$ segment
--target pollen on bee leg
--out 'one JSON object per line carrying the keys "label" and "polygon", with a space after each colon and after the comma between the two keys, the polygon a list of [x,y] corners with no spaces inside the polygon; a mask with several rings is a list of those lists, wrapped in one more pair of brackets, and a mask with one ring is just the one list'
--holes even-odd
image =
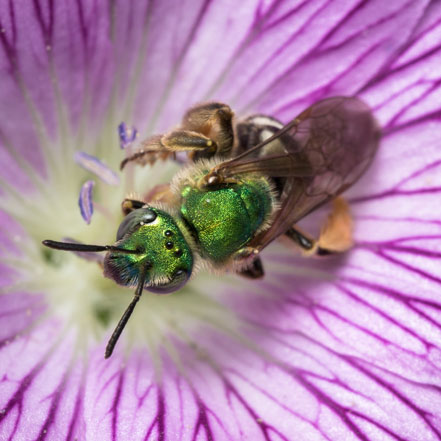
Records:
{"label": "pollen on bee leg", "polygon": [[339,197],[332,202],[332,209],[320,230],[319,236],[317,240],[313,239],[310,235],[301,230],[296,224],[281,237],[280,241],[288,246],[294,245],[297,250],[305,257],[320,256],[331,254],[344,252],[350,249],[353,245],[352,230],[353,224],[348,205],[343,198]]}
{"label": "pollen on bee leg", "polygon": [[349,250],[353,245],[353,223],[348,204],[342,197],[336,197],[332,203],[332,209],[320,231],[320,235],[317,242],[320,249],[332,252],[343,252]]}

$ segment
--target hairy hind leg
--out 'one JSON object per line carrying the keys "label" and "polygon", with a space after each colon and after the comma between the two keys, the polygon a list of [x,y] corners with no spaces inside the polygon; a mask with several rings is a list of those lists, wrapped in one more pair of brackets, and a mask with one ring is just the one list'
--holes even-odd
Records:
{"label": "hairy hind leg", "polygon": [[350,249],[353,245],[352,231],[353,227],[352,218],[349,211],[349,206],[342,197],[338,197],[332,201],[332,209],[327,218],[320,231],[319,237],[315,240],[295,226],[290,229],[284,234],[301,249],[303,255],[308,256],[316,255],[320,256],[344,252]]}
{"label": "hairy hind leg", "polygon": [[141,165],[152,164],[159,159],[165,160],[175,156],[176,152],[216,152],[216,145],[211,139],[199,133],[187,130],[176,130],[167,134],[154,136],[142,142],[139,149],[134,152],[123,160],[120,165],[121,171],[129,162],[134,162]]}
{"label": "hairy hind leg", "polygon": [[225,104],[217,102],[213,102],[194,106],[189,109],[184,116],[181,125],[182,129],[199,133],[211,139],[216,146],[216,151],[209,155],[210,152],[196,151],[191,153],[191,158],[194,160],[202,158],[207,158],[211,156],[215,153],[226,157],[230,152],[233,146],[234,140],[234,136],[232,120],[234,114],[229,106]]}
{"label": "hairy hind leg", "polygon": [[210,103],[196,106],[187,111],[179,128],[164,135],[155,135],[142,142],[139,149],[122,161],[120,166],[122,170],[130,161],[141,165],[152,164],[159,159],[167,159],[175,156],[176,152],[188,152],[191,159],[209,158],[217,154],[226,155],[230,152],[234,141],[232,122],[233,113],[228,105],[220,103]]}

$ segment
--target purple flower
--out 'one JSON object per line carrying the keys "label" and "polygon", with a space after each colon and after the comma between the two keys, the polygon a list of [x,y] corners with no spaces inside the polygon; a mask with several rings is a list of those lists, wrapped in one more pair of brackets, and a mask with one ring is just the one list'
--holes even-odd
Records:
{"label": "purple flower", "polygon": [[[339,440],[392,440],[425,441],[441,439],[441,213],[440,209],[441,171],[441,3],[435,0],[261,1],[69,1],[2,1],[0,12],[0,227],[0,440]],[[170,161],[120,176],[122,183],[114,188],[97,181],[93,192],[99,205],[89,226],[85,224],[78,209],[78,195],[83,183],[92,176],[74,162],[75,151],[97,156],[116,171],[122,156],[116,129],[121,121],[130,121],[142,138],[171,129],[192,104],[212,99],[228,103],[240,117],[259,111],[287,122],[313,102],[334,95],[358,95],[371,106],[385,133],[375,163],[364,177],[347,193],[356,225],[354,249],[339,258],[301,259],[274,243],[263,255],[267,274],[262,282],[245,282],[234,276],[215,278],[201,275],[179,293],[162,297],[144,293],[111,359],[103,360],[105,343],[133,293],[104,278],[100,267],[73,254],[51,252],[41,246],[41,239],[70,237],[85,243],[112,243],[121,218],[120,203],[130,186],[140,193],[168,180],[178,168]]]}

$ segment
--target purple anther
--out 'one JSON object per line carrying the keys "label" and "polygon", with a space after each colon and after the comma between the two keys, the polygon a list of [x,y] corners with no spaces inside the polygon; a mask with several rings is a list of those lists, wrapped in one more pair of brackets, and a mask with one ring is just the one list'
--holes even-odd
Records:
{"label": "purple anther", "polygon": [[74,158],[77,163],[82,167],[87,170],[93,173],[98,177],[104,182],[110,185],[115,186],[119,184],[119,176],[111,169],[97,158],[84,152],[76,152]]}
{"label": "purple anther", "polygon": [[125,122],[121,122],[118,127],[118,132],[120,140],[120,147],[121,149],[125,149],[133,142],[134,142],[138,134],[137,128],[133,127],[134,126],[128,127]]}
{"label": "purple anther", "polygon": [[81,215],[88,225],[90,224],[93,213],[93,198],[92,193],[95,182],[90,180],[85,182],[81,188],[78,201],[80,209]]}

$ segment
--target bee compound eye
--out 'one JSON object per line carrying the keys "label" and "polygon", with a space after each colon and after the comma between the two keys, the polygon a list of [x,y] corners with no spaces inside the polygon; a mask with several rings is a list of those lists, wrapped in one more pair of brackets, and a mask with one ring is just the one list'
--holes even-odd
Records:
{"label": "bee compound eye", "polygon": [[171,280],[166,284],[147,287],[145,288],[149,291],[158,294],[166,294],[174,292],[182,288],[188,281],[191,275],[191,270],[181,269],[177,269],[174,273]]}
{"label": "bee compound eye", "polygon": [[151,223],[155,221],[157,217],[157,213],[150,208],[140,208],[133,211],[126,216],[120,225],[117,232],[117,241],[123,238],[126,234],[134,231],[141,226],[147,224]]}
{"label": "bee compound eye", "polygon": [[146,211],[142,217],[141,221],[145,223],[150,223],[154,221],[157,217],[157,213],[150,209],[142,209]]}

